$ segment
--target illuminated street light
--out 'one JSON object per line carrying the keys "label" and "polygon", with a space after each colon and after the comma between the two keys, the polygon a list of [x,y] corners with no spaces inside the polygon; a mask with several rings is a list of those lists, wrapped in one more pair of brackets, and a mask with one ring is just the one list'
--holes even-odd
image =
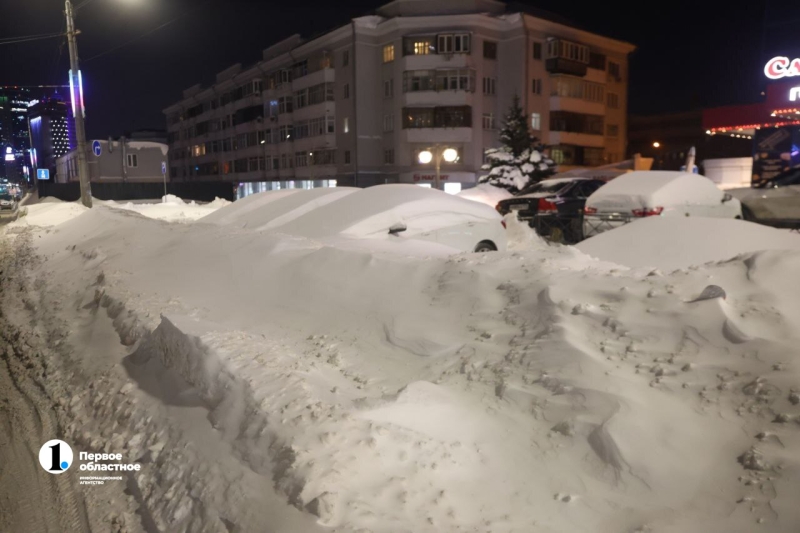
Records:
{"label": "illuminated street light", "polygon": [[458,157],[458,151],[452,148],[448,148],[443,151],[442,155],[445,161],[451,163],[455,161]]}
{"label": "illuminated street light", "polygon": [[659,142],[657,141],[655,142],[653,142],[652,146],[655,148],[659,148],[661,146]]}
{"label": "illuminated street light", "polygon": [[432,161],[433,157],[432,151],[427,150],[426,150],[419,152],[418,159],[421,164],[428,164]]}

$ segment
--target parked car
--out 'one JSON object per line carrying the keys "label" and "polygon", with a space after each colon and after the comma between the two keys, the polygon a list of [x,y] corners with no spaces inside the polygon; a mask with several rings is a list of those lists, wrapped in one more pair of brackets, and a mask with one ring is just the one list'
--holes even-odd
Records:
{"label": "parked car", "polygon": [[722,191],[710,180],[700,175],[674,171],[636,171],[621,176],[613,180],[590,196],[587,201],[584,210],[583,231],[586,238],[642,218],[651,216],[674,217],[685,217],[692,216],[722,218],[742,218],[742,207],[740,202],[731,195]]}
{"label": "parked car", "polygon": [[18,208],[18,204],[14,197],[9,193],[7,189],[3,188],[4,189],[0,189],[0,214],[5,215],[10,215],[16,214]]}
{"label": "parked car", "polygon": [[392,184],[375,186],[363,189],[346,187],[304,190],[300,189],[272,191],[255,194],[222,208],[202,219],[202,222],[243,227],[254,230],[271,231],[323,241],[336,240],[384,240],[390,245],[413,240],[435,242],[461,251],[482,252],[506,249],[506,235],[502,218],[491,206],[442,192],[411,185]]}
{"label": "parked car", "polygon": [[759,184],[757,188],[751,188],[729,189],[727,192],[738,199],[742,204],[743,219],[771,226],[789,228],[800,228],[800,166],[786,171],[766,181]]}
{"label": "parked car", "polygon": [[534,185],[526,193],[499,202],[496,209],[502,216],[510,212],[515,212],[520,220],[525,220],[542,236],[548,236],[557,241],[576,242],[582,240],[581,214],[587,198],[606,183],[606,181],[592,178],[572,177],[568,178],[556,178],[544,180]]}

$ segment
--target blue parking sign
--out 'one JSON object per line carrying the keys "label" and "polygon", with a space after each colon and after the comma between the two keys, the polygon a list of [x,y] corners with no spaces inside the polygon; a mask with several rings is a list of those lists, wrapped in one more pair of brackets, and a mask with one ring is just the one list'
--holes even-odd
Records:
{"label": "blue parking sign", "polygon": [[37,169],[37,179],[40,180],[50,180],[49,169]]}

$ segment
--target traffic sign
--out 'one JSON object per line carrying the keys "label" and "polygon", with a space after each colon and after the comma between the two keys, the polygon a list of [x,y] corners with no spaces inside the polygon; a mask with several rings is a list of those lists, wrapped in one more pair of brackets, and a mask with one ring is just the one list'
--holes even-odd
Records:
{"label": "traffic sign", "polygon": [[37,169],[37,179],[40,180],[50,180],[49,169],[44,168],[42,169]]}
{"label": "traffic sign", "polygon": [[102,153],[102,147],[99,141],[95,140],[92,144],[92,150],[95,156],[100,157]]}
{"label": "traffic sign", "polygon": [[163,162],[162,160],[161,167],[162,174],[166,175],[167,171],[167,167],[166,162]]}

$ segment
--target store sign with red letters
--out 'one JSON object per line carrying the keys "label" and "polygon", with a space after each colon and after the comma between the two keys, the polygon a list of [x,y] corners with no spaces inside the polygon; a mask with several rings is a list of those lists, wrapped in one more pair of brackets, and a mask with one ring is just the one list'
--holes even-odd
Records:
{"label": "store sign with red letters", "polygon": [[767,78],[774,80],[780,79],[786,77],[791,77],[800,76],[800,58],[791,59],[784,56],[777,56],[768,61],[764,68],[764,73]]}

